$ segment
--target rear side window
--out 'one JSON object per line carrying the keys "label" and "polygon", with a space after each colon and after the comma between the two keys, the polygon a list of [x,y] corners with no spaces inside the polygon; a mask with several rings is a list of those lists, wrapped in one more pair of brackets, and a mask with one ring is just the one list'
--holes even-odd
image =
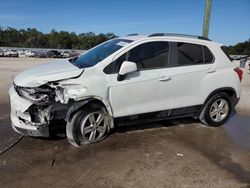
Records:
{"label": "rear side window", "polygon": [[214,59],[214,57],[210,50],[205,46],[203,46],[204,58],[204,62],[205,64],[212,63]]}
{"label": "rear side window", "polygon": [[182,66],[195,65],[204,64],[213,63],[214,59],[214,57],[210,50],[205,46],[196,44],[186,43],[182,43],[178,42],[180,43],[176,43],[176,47],[177,55],[176,59],[177,66]]}
{"label": "rear side window", "polygon": [[202,64],[203,62],[203,50],[201,45],[192,44],[186,43],[177,43],[177,47],[178,65],[181,66],[189,65]]}
{"label": "rear side window", "polygon": [[226,46],[221,46],[221,48],[224,53],[228,58],[231,62],[232,60],[229,54],[228,49]]}

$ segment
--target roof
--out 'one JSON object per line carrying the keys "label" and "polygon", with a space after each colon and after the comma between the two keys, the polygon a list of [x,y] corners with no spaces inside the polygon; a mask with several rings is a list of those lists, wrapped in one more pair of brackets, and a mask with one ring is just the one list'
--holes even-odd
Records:
{"label": "roof", "polygon": [[137,35],[134,34],[132,35],[128,35],[124,37],[122,37],[120,38],[125,39],[135,41],[143,38],[147,38],[149,36],[145,35],[141,35],[135,34]]}
{"label": "roof", "polygon": [[205,37],[201,36],[191,35],[183,34],[167,33],[153,33],[155,34],[147,35],[131,34],[121,38],[134,41],[147,38],[160,37],[169,38],[170,40],[175,39],[179,39],[195,41],[210,42],[211,42],[211,40]]}

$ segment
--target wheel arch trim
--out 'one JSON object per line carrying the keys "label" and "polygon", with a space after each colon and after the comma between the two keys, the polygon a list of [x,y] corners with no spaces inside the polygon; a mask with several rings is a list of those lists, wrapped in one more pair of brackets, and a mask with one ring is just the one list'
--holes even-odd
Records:
{"label": "wheel arch trim", "polygon": [[237,100],[237,93],[235,89],[231,87],[222,87],[224,88],[219,88],[212,91],[206,98],[200,110],[195,116],[195,117],[199,117],[202,111],[211,97],[219,93],[223,93],[222,92],[229,94],[231,96],[229,93],[230,91],[231,95],[232,93],[234,98],[233,105],[234,106]]}
{"label": "wheel arch trim", "polygon": [[[109,117],[114,117],[113,116],[113,112],[110,103],[106,101],[99,97],[95,96],[91,96],[91,97],[86,98],[80,101],[75,101],[71,107],[68,110],[66,114],[65,119],[66,122],[70,120],[71,120],[72,116],[76,113],[86,105],[92,103],[90,102],[95,102],[101,104],[107,111]],[[112,120],[110,125],[112,129],[114,127],[113,122]],[[108,118],[110,119],[112,118]]]}

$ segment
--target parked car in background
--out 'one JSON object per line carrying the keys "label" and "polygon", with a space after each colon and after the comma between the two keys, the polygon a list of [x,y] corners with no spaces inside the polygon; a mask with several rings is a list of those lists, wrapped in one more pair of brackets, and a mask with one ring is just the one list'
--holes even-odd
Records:
{"label": "parked car in background", "polygon": [[79,56],[81,54],[78,52],[73,50],[69,52],[69,56],[72,57]]}
{"label": "parked car in background", "polygon": [[45,51],[37,51],[34,56],[34,57],[41,58],[46,58],[47,56],[47,52]]}
{"label": "parked car in background", "polygon": [[61,52],[61,57],[64,58],[69,58],[70,56],[70,55],[69,51],[65,51]]}
{"label": "parked car in background", "polygon": [[37,51],[32,51],[29,50],[25,51],[25,56],[28,57],[34,57],[36,52]]}
{"label": "parked car in background", "polygon": [[17,50],[7,50],[4,52],[4,56],[7,57],[19,57]]}
{"label": "parked car in background", "polygon": [[47,53],[47,57],[54,58],[61,58],[62,57],[60,52],[56,50],[49,50]]}
{"label": "parked car in background", "polygon": [[4,52],[1,48],[0,51],[0,57],[4,57]]}
{"label": "parked car in background", "polygon": [[29,50],[25,50],[24,54],[27,58],[27,54],[29,53]]}
{"label": "parked car in background", "polygon": [[20,56],[25,56],[25,51],[23,50],[19,50],[17,51],[20,58]]}

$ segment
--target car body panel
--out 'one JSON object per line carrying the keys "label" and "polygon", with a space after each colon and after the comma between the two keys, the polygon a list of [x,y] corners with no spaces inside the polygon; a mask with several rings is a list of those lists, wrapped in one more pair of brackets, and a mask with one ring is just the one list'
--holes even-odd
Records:
{"label": "car body panel", "polygon": [[83,71],[83,69],[80,69],[73,65],[67,60],[59,60],[61,61],[57,61],[49,63],[36,66],[29,69],[23,72],[22,72],[15,77],[14,82],[17,85],[23,87],[37,87],[46,83],[50,81],[54,81],[59,80],[66,79],[79,76]]}

